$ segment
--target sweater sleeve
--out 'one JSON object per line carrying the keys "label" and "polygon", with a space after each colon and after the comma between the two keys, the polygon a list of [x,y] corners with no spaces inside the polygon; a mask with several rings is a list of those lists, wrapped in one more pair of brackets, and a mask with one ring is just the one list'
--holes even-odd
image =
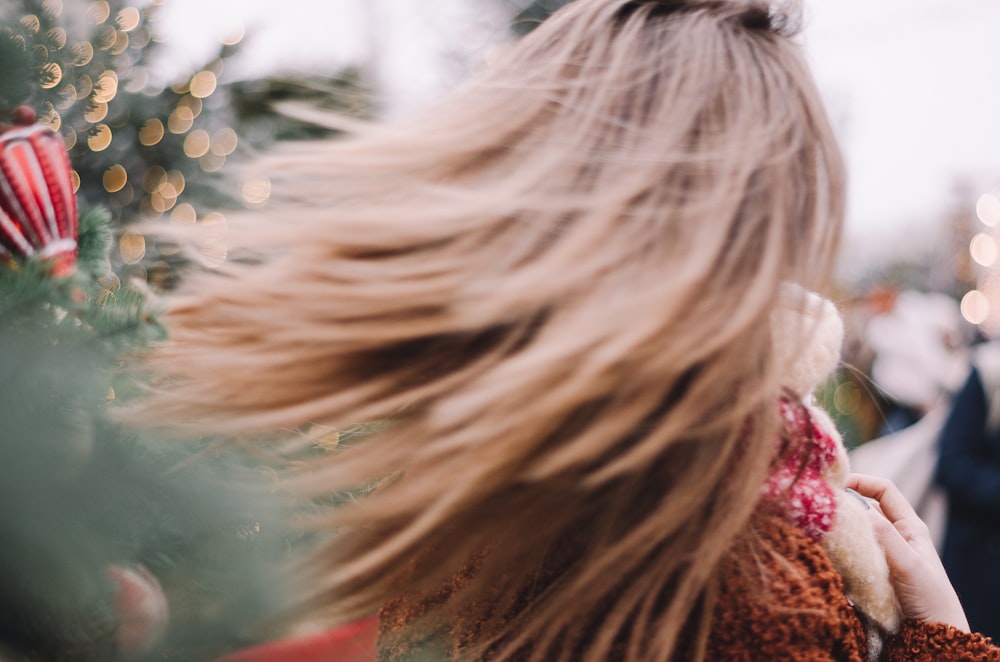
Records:
{"label": "sweater sleeve", "polygon": [[947,625],[935,623],[925,623],[911,620],[904,623],[899,633],[892,637],[887,643],[885,659],[889,662],[993,662],[1000,661],[1000,647],[994,646],[989,638],[977,633],[966,633]]}

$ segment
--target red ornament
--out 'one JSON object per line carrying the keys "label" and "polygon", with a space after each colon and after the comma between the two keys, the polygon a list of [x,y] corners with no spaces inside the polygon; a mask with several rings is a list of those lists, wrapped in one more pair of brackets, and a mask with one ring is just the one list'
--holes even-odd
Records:
{"label": "red ornament", "polygon": [[24,126],[34,124],[37,119],[36,111],[31,107],[26,105],[22,105],[16,107],[10,111],[9,115],[15,124]]}
{"label": "red ornament", "polygon": [[22,257],[51,261],[53,275],[62,276],[72,273],[75,267],[77,247],[78,213],[71,174],[71,166],[63,139],[44,124],[15,128],[0,134],[0,257]]}

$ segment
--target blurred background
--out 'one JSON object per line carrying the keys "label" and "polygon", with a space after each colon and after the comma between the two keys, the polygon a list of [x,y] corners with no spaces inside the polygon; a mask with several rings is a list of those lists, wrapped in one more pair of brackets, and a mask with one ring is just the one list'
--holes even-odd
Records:
{"label": "blurred background", "polygon": [[[319,138],[330,133],[275,111],[293,101],[369,118],[398,115],[417,108],[485,63],[510,40],[529,31],[565,1],[557,0],[293,0],[283,3],[261,0],[6,0],[0,8],[0,27],[31,56],[36,79],[27,102],[68,141],[81,202],[111,209],[116,240],[112,260],[117,283],[139,279],[154,288],[168,288],[177,280],[178,252],[134,230],[137,219],[225,226],[227,210],[266,206],[271,191],[268,178],[239,176],[231,165],[250,159],[276,141]],[[987,0],[808,0],[804,43],[845,149],[851,174],[847,234],[838,273],[836,298],[848,324],[844,367],[822,394],[852,446],[911,424],[959,385],[968,368],[966,352],[971,343],[1000,333],[1000,290],[997,236],[1000,219],[1000,93],[1000,66],[991,46],[1000,18],[1000,3]],[[207,262],[227,259],[222,247]],[[0,101],[11,83],[0,79]]]}

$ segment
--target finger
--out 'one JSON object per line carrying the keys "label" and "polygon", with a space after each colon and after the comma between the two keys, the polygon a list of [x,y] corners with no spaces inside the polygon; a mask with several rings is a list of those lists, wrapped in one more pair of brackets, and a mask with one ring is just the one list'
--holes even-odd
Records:
{"label": "finger", "polygon": [[887,561],[894,574],[902,578],[909,577],[920,562],[920,555],[909,543],[891,522],[872,508],[868,512],[876,538],[885,552]]}
{"label": "finger", "polygon": [[851,474],[847,481],[847,487],[854,489],[863,496],[875,499],[882,511],[889,520],[894,523],[904,520],[915,520],[919,521],[919,517],[906,499],[892,481],[884,478],[862,474]]}
{"label": "finger", "polygon": [[916,548],[920,553],[927,554],[934,550],[933,540],[926,525],[892,481],[882,478],[861,474],[852,474],[848,479],[848,485],[863,495],[872,498],[881,512],[892,524],[902,536],[904,540]]}

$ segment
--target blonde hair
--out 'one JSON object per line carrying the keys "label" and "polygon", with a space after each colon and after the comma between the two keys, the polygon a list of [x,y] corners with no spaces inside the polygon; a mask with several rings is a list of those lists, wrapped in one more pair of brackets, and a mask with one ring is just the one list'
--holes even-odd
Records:
{"label": "blonde hair", "polygon": [[257,262],[191,281],[167,317],[173,339],[152,358],[167,379],[153,406],[158,420],[239,434],[297,428],[310,421],[340,426],[387,419],[384,429],[309,466],[298,483],[309,496],[380,485],[328,516],[333,538],[316,558],[309,604],[330,606],[343,619],[365,615],[399,594],[430,597],[474,560],[475,572],[436,609],[468,654],[552,660],[574,657],[666,660],[693,626],[703,645],[720,558],[746,530],[774,448],[773,408],[780,389],[768,322],[784,280],[813,286],[829,267],[840,230],[843,199],[842,162],[819,96],[792,34],[796,11],[745,0],[576,0],[438,105],[408,121],[362,129],[354,138],[287,148],[270,163],[281,195],[242,238],[259,250]]}

